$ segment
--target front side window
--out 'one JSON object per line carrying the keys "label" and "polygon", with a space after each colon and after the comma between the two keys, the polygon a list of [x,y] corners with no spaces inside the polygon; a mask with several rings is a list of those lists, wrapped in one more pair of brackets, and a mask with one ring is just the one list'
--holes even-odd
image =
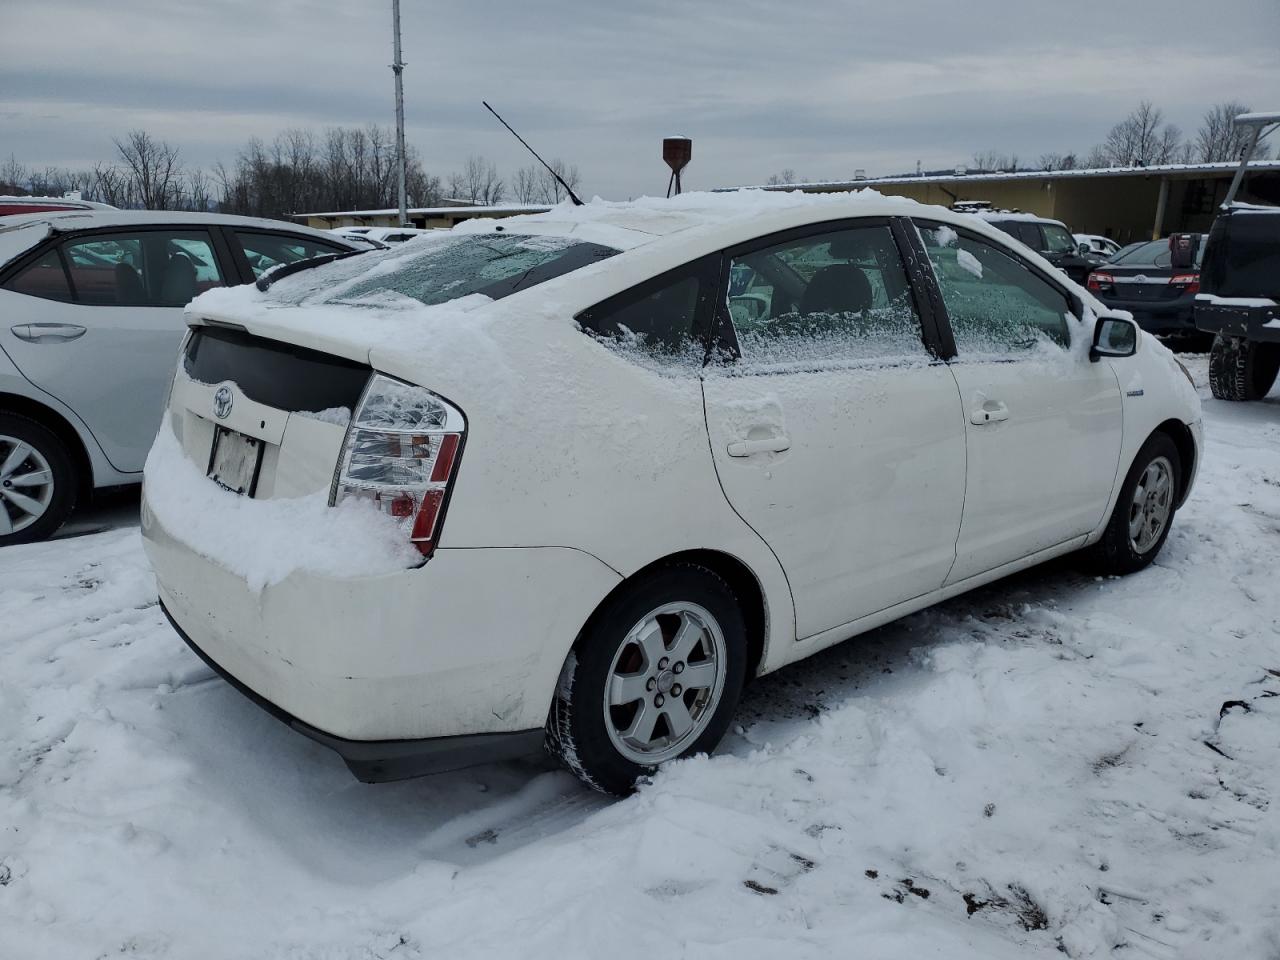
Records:
{"label": "front side window", "polygon": [[1063,227],[1053,224],[1042,224],[1042,228],[1045,240],[1045,250],[1050,253],[1070,253],[1076,250],[1077,244],[1073,236]]}
{"label": "front side window", "polygon": [[346,252],[346,248],[317,242],[313,240],[294,236],[236,231],[236,236],[256,278],[276,266],[327,254]]}
{"label": "front side window", "polygon": [[744,362],[772,364],[794,362],[809,365],[834,361],[927,358],[919,319],[898,250],[887,224],[845,228],[788,241],[731,257],[729,268],[728,309]]}
{"label": "front side window", "polygon": [[35,262],[28,266],[5,283],[5,288],[15,292],[46,299],[65,301],[72,299],[66,275],[56,249],[51,249]]}
{"label": "front side window", "polygon": [[1031,270],[1024,262],[988,241],[941,224],[919,223],[919,230],[940,288],[960,357],[1027,351],[1044,342],[1066,346],[1070,338],[1066,317],[1073,312],[1067,295]]}
{"label": "front side window", "polygon": [[97,234],[65,241],[62,248],[69,271],[75,298],[80,303],[105,306],[183,306],[200,293],[225,284],[208,235],[203,231],[146,231],[127,234]]}

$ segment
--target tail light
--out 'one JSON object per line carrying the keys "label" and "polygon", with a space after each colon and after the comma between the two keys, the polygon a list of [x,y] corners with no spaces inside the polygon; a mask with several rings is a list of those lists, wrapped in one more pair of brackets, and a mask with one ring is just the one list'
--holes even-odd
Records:
{"label": "tail light", "polygon": [[1185,288],[1183,292],[1193,294],[1199,292],[1200,286],[1200,278],[1199,274],[1181,274],[1172,276],[1169,281],[1170,285],[1181,286]]}
{"label": "tail light", "polygon": [[1101,290],[1105,286],[1110,286],[1114,284],[1114,276],[1108,273],[1095,271],[1090,273],[1087,278],[1087,289],[1095,291]]}
{"label": "tail light", "polygon": [[456,470],[466,430],[464,413],[427,389],[374,373],[349,426],[331,491],[331,506],[353,496],[372,502],[378,509],[401,522],[411,540],[423,555],[429,558],[438,540],[447,498]]}

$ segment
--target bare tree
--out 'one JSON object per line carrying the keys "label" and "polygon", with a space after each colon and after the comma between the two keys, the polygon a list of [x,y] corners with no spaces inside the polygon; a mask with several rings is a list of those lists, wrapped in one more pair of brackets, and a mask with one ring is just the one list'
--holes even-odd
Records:
{"label": "bare tree", "polygon": [[517,170],[512,183],[513,194],[517,202],[525,204],[535,203],[540,193],[539,173],[541,168],[534,165],[530,165]]}
{"label": "bare tree", "polygon": [[793,168],[786,168],[776,173],[770,175],[765,184],[773,186],[784,185],[790,185],[797,182],[797,177]]}
{"label": "bare tree", "polygon": [[142,208],[155,210],[169,209],[179,198],[182,175],[178,149],[164,141],[154,139],[147,131],[135,130],[127,134],[124,140],[113,140],[129,172],[133,197]]}
{"label": "bare tree", "polygon": [[[1205,114],[1194,141],[1194,158],[1201,162],[1227,162],[1238,161],[1247,144],[1248,138],[1246,129],[1234,127],[1234,116],[1250,112],[1250,106],[1238,101],[1229,101],[1214,105]],[[1255,158],[1264,159],[1270,155],[1266,145],[1259,145]]]}
{"label": "bare tree", "polygon": [[464,200],[473,205],[489,205],[502,202],[505,186],[498,174],[496,166],[490,161],[478,155],[469,155],[461,173],[451,174],[449,180],[449,192],[455,198]]}
{"label": "bare tree", "polygon": [[21,194],[29,191],[29,174],[25,167],[16,161],[15,155],[11,153],[8,159],[0,168],[0,193],[15,194]]}
{"label": "bare tree", "polygon": [[1181,130],[1175,125],[1164,122],[1163,112],[1149,101],[1143,101],[1123,120],[1112,127],[1104,141],[1090,154],[1090,159],[1100,161],[1099,166],[1142,166],[1177,162],[1182,155],[1183,143]]}

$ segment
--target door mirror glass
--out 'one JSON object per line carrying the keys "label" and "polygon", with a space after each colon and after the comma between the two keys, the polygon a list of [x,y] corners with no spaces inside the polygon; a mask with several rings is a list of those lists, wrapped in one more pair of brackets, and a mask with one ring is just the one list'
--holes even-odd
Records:
{"label": "door mirror glass", "polygon": [[1090,352],[1090,359],[1095,361],[1103,357],[1128,357],[1135,354],[1138,336],[1138,327],[1132,320],[1116,317],[1103,316],[1096,321],[1092,348]]}
{"label": "door mirror glass", "polygon": [[1081,242],[1078,246],[1077,251],[1080,256],[1091,256],[1094,252],[1092,246],[1087,242]]}

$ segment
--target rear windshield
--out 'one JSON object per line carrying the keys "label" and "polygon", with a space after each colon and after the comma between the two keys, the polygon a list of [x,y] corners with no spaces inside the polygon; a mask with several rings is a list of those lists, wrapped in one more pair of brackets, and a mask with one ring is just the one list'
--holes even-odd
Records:
{"label": "rear windshield", "polygon": [[[1119,266],[1149,266],[1168,269],[1171,265],[1171,257],[1168,238],[1146,242],[1123,250],[1112,258],[1108,263]],[[1196,253],[1196,267],[1201,266],[1206,244],[1202,241]]]}
{"label": "rear windshield", "polygon": [[1234,210],[1217,218],[1212,227],[1207,246],[1209,251],[1202,275],[1202,288],[1204,292],[1226,297],[1265,298],[1280,299],[1280,209],[1274,211],[1245,208]]}
{"label": "rear windshield", "polygon": [[564,237],[509,234],[458,234],[442,231],[440,236],[422,235],[388,249],[350,257],[284,278],[270,287],[270,297],[289,304],[326,303],[373,305],[406,296],[429,306],[478,293],[497,300],[616,254],[616,249]]}

